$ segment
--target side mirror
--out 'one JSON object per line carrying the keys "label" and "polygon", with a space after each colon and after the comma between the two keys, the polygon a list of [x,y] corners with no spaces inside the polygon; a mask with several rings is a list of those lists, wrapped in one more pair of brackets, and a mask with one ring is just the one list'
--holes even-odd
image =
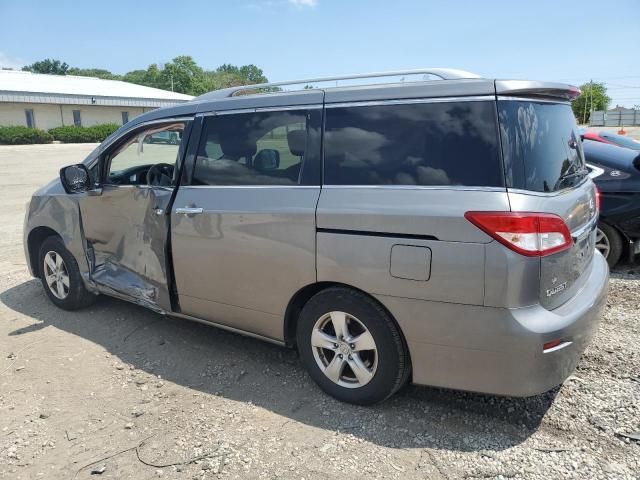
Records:
{"label": "side mirror", "polygon": [[91,189],[91,179],[90,174],[86,166],[82,164],[70,165],[72,166],[63,167],[60,171],[60,178],[65,191],[72,194],[85,192]]}
{"label": "side mirror", "polygon": [[280,162],[280,158],[279,151],[274,149],[261,149],[256,155],[253,162],[253,167],[257,170],[262,172],[267,171],[278,169]]}

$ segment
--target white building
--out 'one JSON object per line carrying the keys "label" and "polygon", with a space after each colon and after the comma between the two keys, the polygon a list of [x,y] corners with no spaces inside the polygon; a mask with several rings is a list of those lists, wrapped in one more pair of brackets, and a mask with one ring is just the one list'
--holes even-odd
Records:
{"label": "white building", "polygon": [[97,124],[112,123],[122,124],[149,110],[188,101],[194,97],[182,94],[119,81],[77,76],[50,75],[19,71],[0,70],[0,126],[21,125],[45,130],[62,125],[76,125],[89,126]]}

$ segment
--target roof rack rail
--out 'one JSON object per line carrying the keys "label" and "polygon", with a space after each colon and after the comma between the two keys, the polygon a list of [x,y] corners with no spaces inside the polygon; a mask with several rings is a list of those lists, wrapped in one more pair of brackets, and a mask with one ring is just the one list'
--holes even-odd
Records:
{"label": "roof rack rail", "polygon": [[196,98],[196,100],[223,98],[232,97],[237,93],[242,91],[263,89],[290,85],[318,83],[332,81],[359,79],[387,77],[405,75],[414,75],[419,74],[436,76],[443,80],[452,80],[481,78],[479,75],[462,70],[445,68],[422,68],[424,69],[404,70],[366,73],[335,76],[276,82],[238,86],[213,91],[202,95]]}

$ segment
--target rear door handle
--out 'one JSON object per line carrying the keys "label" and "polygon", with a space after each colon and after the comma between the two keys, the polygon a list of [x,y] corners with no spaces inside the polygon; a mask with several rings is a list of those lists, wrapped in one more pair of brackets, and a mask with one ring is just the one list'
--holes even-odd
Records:
{"label": "rear door handle", "polygon": [[175,213],[178,214],[192,215],[199,214],[203,213],[203,208],[201,207],[179,207],[175,209]]}

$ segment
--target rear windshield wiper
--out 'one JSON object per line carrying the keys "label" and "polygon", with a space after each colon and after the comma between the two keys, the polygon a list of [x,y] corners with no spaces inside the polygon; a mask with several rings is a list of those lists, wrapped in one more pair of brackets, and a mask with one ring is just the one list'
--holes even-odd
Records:
{"label": "rear windshield wiper", "polygon": [[575,171],[570,173],[566,173],[560,176],[558,181],[562,181],[569,178],[585,176],[590,172],[587,168],[583,168],[583,169]]}
{"label": "rear windshield wiper", "polygon": [[586,167],[582,169],[571,172],[567,172],[561,175],[558,179],[556,183],[556,189],[567,180],[578,177],[583,177],[587,175],[588,175],[589,171]]}

